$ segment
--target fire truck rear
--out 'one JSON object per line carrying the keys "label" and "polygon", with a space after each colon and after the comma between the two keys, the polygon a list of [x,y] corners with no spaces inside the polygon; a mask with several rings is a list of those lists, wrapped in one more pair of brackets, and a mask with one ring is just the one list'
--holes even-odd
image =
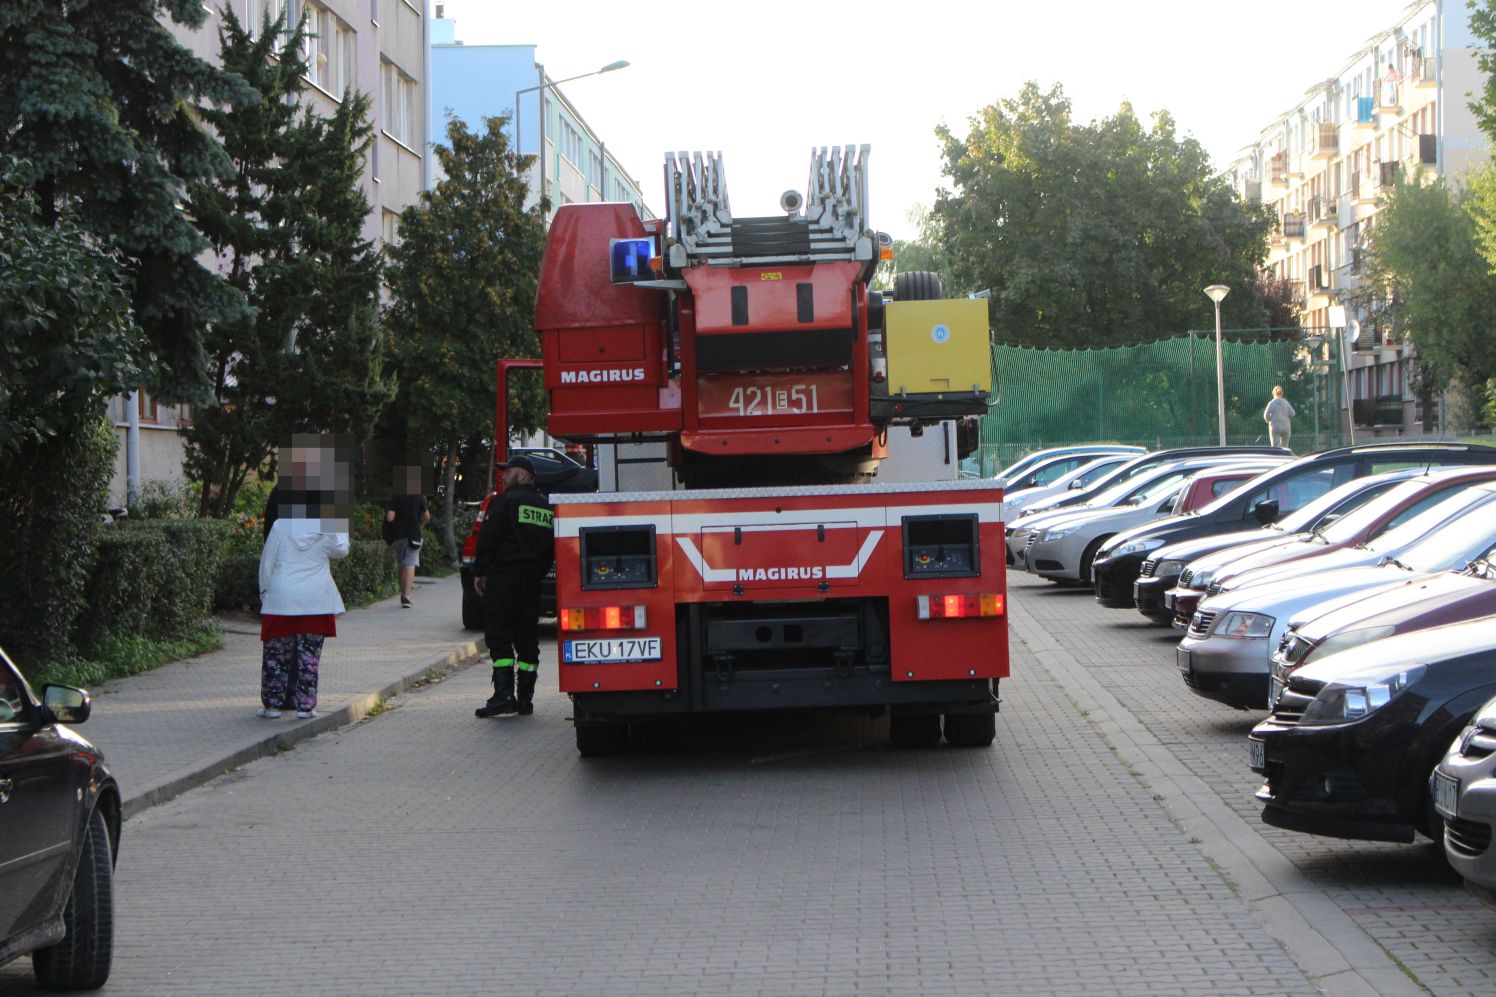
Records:
{"label": "fire truck rear", "polygon": [[934,274],[901,274],[892,301],[868,286],[887,241],[867,225],[866,146],[813,151],[807,192],[782,195],[780,216],[734,217],[719,155],[666,156],[667,219],[645,221],[627,204],[577,204],[560,207],[549,234],[535,309],[553,436],[576,443],[667,443],[672,481],[658,491],[555,496],[560,688],[573,699],[577,746],[584,756],[625,749],[632,726],[700,713],[785,709],[890,711],[892,740],[901,745],[987,746],[994,739],[998,681],[1009,672],[1000,491],[984,481],[878,484],[889,426],[973,418],[986,410],[991,386],[985,301],[943,300]]}

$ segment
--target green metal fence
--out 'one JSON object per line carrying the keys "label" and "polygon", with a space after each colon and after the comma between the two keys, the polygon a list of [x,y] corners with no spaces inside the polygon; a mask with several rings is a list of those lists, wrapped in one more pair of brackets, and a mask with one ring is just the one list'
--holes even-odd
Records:
{"label": "green metal fence", "polygon": [[[1027,452],[1046,447],[1101,441],[1137,444],[1154,448],[1218,443],[1217,392],[1214,333],[1192,332],[1186,335],[1127,347],[1079,350],[1051,350],[999,345],[991,347],[998,402],[982,421],[980,450],[974,460],[983,475],[991,475]],[[1261,416],[1275,385],[1281,385],[1295,409],[1292,444],[1295,451],[1306,452],[1340,444],[1341,375],[1335,337],[1310,337],[1278,330],[1233,330],[1227,334],[1222,348],[1227,440],[1233,444],[1267,444],[1267,427]]]}

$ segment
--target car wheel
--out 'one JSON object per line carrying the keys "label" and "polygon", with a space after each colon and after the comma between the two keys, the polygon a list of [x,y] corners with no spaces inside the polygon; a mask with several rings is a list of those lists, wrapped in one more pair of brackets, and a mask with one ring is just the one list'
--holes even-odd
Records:
{"label": "car wheel", "polygon": [[575,728],[576,747],[580,755],[585,758],[614,756],[624,752],[628,744],[628,725],[610,722],[609,724],[578,724]]}
{"label": "car wheel", "polygon": [[983,748],[991,745],[995,737],[995,714],[990,712],[980,713],[958,713],[946,714],[944,718],[944,735],[947,742],[954,747],[973,748]]}
{"label": "car wheel", "polygon": [[940,718],[939,714],[893,714],[890,719],[890,740],[895,747],[905,749],[925,749],[935,747],[939,742],[941,735]]}
{"label": "car wheel", "polygon": [[468,630],[484,630],[484,617],[482,600],[464,595],[461,610],[463,629]]}
{"label": "car wheel", "polygon": [[98,989],[107,981],[111,970],[113,927],[113,865],[110,837],[102,814],[96,811],[90,817],[72,890],[65,907],[63,917],[66,934],[62,941],[32,953],[34,975],[42,988],[50,990],[73,990]]}
{"label": "car wheel", "polygon": [[1096,538],[1083,552],[1078,569],[1080,586],[1087,587],[1094,585],[1092,565],[1097,553],[1104,542],[1109,539],[1111,535]]}

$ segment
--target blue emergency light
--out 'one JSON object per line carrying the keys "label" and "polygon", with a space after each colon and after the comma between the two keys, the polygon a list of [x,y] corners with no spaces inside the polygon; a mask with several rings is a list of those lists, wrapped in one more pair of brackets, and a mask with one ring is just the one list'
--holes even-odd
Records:
{"label": "blue emergency light", "polygon": [[654,279],[658,276],[650,268],[650,261],[653,255],[653,241],[647,238],[615,239],[610,240],[611,281],[615,284],[625,284]]}

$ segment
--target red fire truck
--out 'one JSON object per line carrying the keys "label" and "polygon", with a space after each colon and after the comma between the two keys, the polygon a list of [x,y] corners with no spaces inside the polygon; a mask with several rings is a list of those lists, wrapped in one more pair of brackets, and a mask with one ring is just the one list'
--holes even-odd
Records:
{"label": "red fire truck", "polygon": [[998,681],[1009,674],[1000,491],[986,481],[878,484],[890,426],[920,427],[943,419],[973,420],[988,408],[991,382],[985,301],[943,299],[935,274],[900,274],[891,300],[869,286],[889,241],[867,225],[867,146],[813,150],[807,192],[785,192],[776,217],[737,217],[731,213],[720,155],[675,153],[666,156],[667,219],[646,221],[628,204],[595,203],[561,206],[549,233],[535,306],[552,435],[575,444],[666,444],[671,480],[657,491],[555,495],[559,688],[572,697],[578,750],[589,757],[623,750],[633,727],[691,714],[779,709],[888,711],[896,744],[986,746],[994,739]]}

